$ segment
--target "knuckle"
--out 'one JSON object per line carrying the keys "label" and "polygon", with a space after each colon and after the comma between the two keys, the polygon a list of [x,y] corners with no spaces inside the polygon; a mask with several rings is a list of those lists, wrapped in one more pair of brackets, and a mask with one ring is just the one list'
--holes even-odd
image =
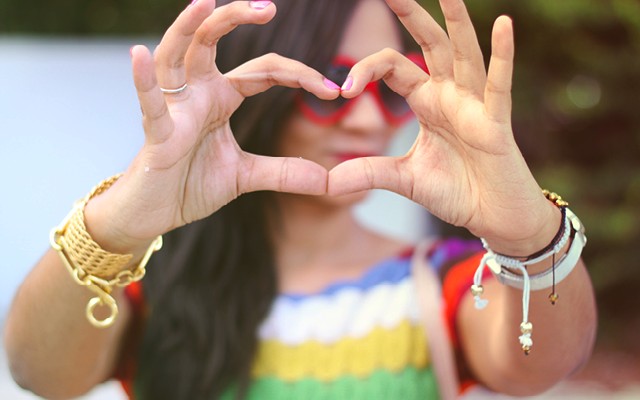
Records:
{"label": "knuckle", "polygon": [[464,50],[457,46],[453,46],[453,56],[455,60],[463,62],[467,62],[472,60],[472,57],[464,51]]}
{"label": "knuckle", "polygon": [[267,53],[261,57],[264,64],[266,77],[265,78],[268,84],[272,86],[276,85],[278,82],[277,76],[277,71],[279,66],[282,61],[283,57],[275,53]]}
{"label": "knuckle", "polygon": [[426,38],[418,37],[420,38],[416,38],[416,42],[419,47],[426,53],[430,52],[434,49],[434,45],[425,39]]}
{"label": "knuckle", "polygon": [[374,187],[375,181],[374,167],[372,165],[370,160],[366,159],[363,160],[365,160],[364,167],[365,178],[369,187]]}
{"label": "knuckle", "polygon": [[487,80],[485,90],[487,93],[496,94],[505,94],[509,92],[509,90],[501,86],[490,80]]}
{"label": "knuckle", "polygon": [[265,62],[266,66],[270,67],[270,68],[274,66],[280,61],[282,57],[276,53],[274,52],[269,52],[271,53],[267,53],[262,56],[261,57],[264,62]]}
{"label": "knuckle", "polygon": [[168,107],[164,106],[150,112],[148,111],[144,113],[144,117],[145,123],[152,123],[163,118],[164,117],[168,114]]}
{"label": "knuckle", "polygon": [[290,161],[287,157],[282,161],[280,172],[279,189],[282,190],[286,188],[288,183],[290,167]]}
{"label": "knuckle", "polygon": [[170,53],[164,50],[163,46],[159,46],[154,50],[153,57],[154,63],[156,66],[160,66],[168,68],[173,70],[182,68],[185,62],[184,58],[181,54],[177,57],[171,57]]}
{"label": "knuckle", "polygon": [[400,52],[392,48],[388,47],[386,47],[380,51],[380,54],[384,57],[388,59],[393,59],[398,57],[402,55],[401,54]]}

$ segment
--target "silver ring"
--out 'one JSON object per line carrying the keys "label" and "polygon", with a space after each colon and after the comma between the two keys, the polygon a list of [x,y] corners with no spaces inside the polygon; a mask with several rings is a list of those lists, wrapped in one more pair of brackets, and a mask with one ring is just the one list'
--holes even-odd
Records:
{"label": "silver ring", "polygon": [[162,93],[167,94],[176,94],[180,93],[185,90],[188,86],[188,85],[186,82],[184,85],[176,89],[166,89],[161,87],[160,89]]}

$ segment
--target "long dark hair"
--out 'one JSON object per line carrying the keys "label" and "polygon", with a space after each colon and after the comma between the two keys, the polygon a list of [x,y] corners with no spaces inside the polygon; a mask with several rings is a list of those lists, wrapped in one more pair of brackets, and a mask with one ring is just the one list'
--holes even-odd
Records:
{"label": "long dark hair", "polygon": [[[150,311],[146,323],[139,356],[135,390],[138,399],[190,399],[217,398],[231,387],[237,387],[238,398],[243,396],[249,384],[252,361],[257,348],[257,332],[259,325],[266,317],[277,290],[273,247],[268,233],[267,214],[276,211],[272,195],[266,192],[244,194],[209,217],[166,234],[164,249],[153,257],[144,282],[145,299]],[[358,0],[276,0],[279,9],[274,20],[263,26],[241,26],[220,42],[217,62],[221,71],[227,71],[252,58],[271,52],[296,59],[320,71],[326,69],[335,53],[345,27]],[[246,151],[259,154],[274,155],[283,124],[293,110],[295,91],[283,88],[273,88],[262,94],[247,99],[232,117],[231,126],[240,146]],[[230,0],[220,0],[219,5]]]}

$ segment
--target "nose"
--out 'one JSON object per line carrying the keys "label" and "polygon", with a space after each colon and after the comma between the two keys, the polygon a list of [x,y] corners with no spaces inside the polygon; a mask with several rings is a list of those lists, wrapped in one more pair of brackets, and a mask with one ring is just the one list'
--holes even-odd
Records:
{"label": "nose", "polygon": [[383,112],[377,102],[373,94],[368,92],[364,92],[352,100],[355,103],[344,116],[341,121],[342,127],[346,129],[357,131],[359,130],[370,131],[386,128],[388,125],[384,116]]}

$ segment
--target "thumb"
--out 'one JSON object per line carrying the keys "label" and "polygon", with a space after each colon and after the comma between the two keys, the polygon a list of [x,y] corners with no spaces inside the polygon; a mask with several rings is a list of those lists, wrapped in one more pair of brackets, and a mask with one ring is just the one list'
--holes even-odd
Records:
{"label": "thumb", "polygon": [[245,153],[246,157],[243,164],[244,171],[240,175],[238,193],[244,193],[263,190],[312,195],[321,195],[326,194],[327,182],[327,169],[311,161],[299,158],[283,157],[270,157]]}
{"label": "thumb", "polygon": [[335,196],[373,189],[385,189],[399,194],[407,198],[411,198],[413,185],[413,177],[406,167],[405,157],[364,157],[343,162],[332,169],[329,173],[328,187],[327,191],[329,195]]}

